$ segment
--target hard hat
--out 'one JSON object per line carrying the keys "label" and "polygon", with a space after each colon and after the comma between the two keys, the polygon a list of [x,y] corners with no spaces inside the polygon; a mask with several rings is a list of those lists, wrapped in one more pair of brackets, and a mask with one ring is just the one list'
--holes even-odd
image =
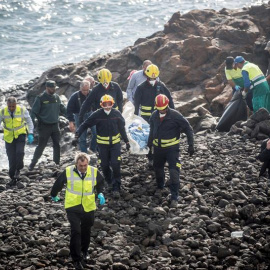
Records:
{"label": "hard hat", "polygon": [[[102,96],[100,102],[100,106],[104,108],[105,107],[105,108],[108,107],[112,107],[114,104],[115,103],[113,97],[109,95],[105,94],[107,95]],[[106,104],[108,106],[105,106]]]}
{"label": "hard hat", "polygon": [[167,108],[169,103],[169,100],[167,96],[163,94],[160,94],[156,96],[155,101],[155,105],[158,111],[159,110],[163,110]]}
{"label": "hard hat", "polygon": [[159,75],[159,69],[156,65],[152,64],[148,66],[145,71],[146,76],[150,78],[151,79],[156,79]]}
{"label": "hard hat", "polygon": [[111,82],[112,76],[111,72],[107,69],[101,69],[98,74],[98,78],[99,82],[103,84],[105,83],[109,84]]}

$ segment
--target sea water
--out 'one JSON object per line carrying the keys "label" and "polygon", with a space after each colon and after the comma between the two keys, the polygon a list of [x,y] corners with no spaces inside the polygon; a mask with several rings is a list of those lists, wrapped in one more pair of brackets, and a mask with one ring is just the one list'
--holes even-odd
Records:
{"label": "sea water", "polygon": [[123,1],[111,0],[11,0],[0,0],[0,89],[6,89],[10,86],[23,83],[41,75],[45,71],[53,66],[64,63],[72,63],[91,58],[97,54],[104,54],[121,50],[127,46],[132,46],[137,39],[145,37],[164,29],[164,25],[177,10],[182,14],[194,9],[212,9],[219,10],[225,7],[229,9],[239,8],[266,3],[268,1],[246,0],[145,0],[127,0]]}

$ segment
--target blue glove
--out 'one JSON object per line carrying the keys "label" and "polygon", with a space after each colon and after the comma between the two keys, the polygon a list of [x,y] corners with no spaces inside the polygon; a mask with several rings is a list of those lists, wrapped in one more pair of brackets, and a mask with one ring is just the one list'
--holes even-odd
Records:
{"label": "blue glove", "polygon": [[100,205],[104,205],[105,203],[105,198],[103,194],[101,193],[98,194],[98,198],[100,201]]}
{"label": "blue glove", "polygon": [[235,85],[234,89],[237,91],[238,91],[242,88],[240,86],[236,85]]}
{"label": "blue glove", "polygon": [[34,138],[33,134],[28,134],[28,143],[31,144],[33,143]]}
{"label": "blue glove", "polygon": [[61,199],[57,196],[53,197],[51,197],[51,200],[55,202],[57,202]]}

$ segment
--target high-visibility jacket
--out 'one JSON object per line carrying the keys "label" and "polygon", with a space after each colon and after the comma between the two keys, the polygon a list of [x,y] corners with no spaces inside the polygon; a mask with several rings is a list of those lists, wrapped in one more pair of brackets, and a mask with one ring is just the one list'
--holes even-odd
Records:
{"label": "high-visibility jacket", "polygon": [[180,135],[183,131],[187,136],[188,144],[193,146],[193,130],[186,118],[182,116],[179,112],[173,109],[169,108],[162,122],[160,119],[159,112],[156,110],[152,115],[150,119],[150,132],[148,142],[148,146],[150,147],[153,145],[158,148],[163,149],[170,147],[179,148]]}
{"label": "high-visibility jacket", "polygon": [[123,117],[120,112],[116,109],[112,108],[109,115],[106,114],[103,109],[99,109],[93,113],[90,117],[81,124],[77,131],[79,137],[84,131],[84,130],[93,126],[96,126],[97,134],[97,143],[100,145],[105,145],[109,146],[121,142],[121,136],[125,143],[129,142],[127,136],[125,129],[125,121]]}
{"label": "high-visibility jacket", "polygon": [[227,80],[231,80],[237,85],[243,88],[244,88],[244,83],[241,71],[242,70],[238,68],[235,70],[234,68],[230,69],[226,69],[225,67],[225,72],[226,78]]}
{"label": "high-visibility jacket", "polygon": [[250,89],[251,89],[261,84],[267,83],[266,79],[260,68],[256,65],[252,63],[247,62],[244,66],[243,65],[242,71],[247,71],[249,75],[249,77],[251,84]]}
{"label": "high-visibility jacket", "polygon": [[86,175],[83,181],[78,174],[78,173],[74,171],[75,165],[66,168],[67,186],[65,196],[65,209],[79,205],[83,206],[85,212],[89,212],[95,210],[96,208],[94,189],[95,185],[96,187],[97,168],[88,165]]}
{"label": "high-visibility jacket", "polygon": [[26,124],[24,116],[24,113],[26,109],[27,108],[16,105],[16,108],[14,112],[12,117],[9,111],[8,112],[8,107],[2,108],[1,113],[4,125],[4,140],[8,143],[12,143],[13,139],[17,139],[19,135],[28,133],[26,131]]}
{"label": "high-visibility jacket", "polygon": [[174,109],[174,104],[171,95],[169,91],[163,82],[159,81],[158,81],[154,87],[150,84],[148,80],[138,86],[134,96],[134,102],[135,110],[134,114],[138,116],[139,110],[140,108],[141,112],[141,115],[144,119],[148,121],[151,115],[155,109],[155,99],[157,95],[162,94],[166,95],[168,97],[169,101],[169,107]]}

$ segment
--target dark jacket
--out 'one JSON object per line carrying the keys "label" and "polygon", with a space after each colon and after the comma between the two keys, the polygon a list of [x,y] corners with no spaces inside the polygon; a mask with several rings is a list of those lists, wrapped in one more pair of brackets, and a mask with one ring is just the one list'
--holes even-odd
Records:
{"label": "dark jacket", "polygon": [[97,143],[100,144],[99,141],[99,137],[109,137],[110,139],[109,140],[111,144],[112,137],[116,136],[120,133],[122,138],[126,144],[128,141],[127,135],[125,129],[125,121],[123,117],[120,112],[116,109],[112,108],[110,114],[108,115],[105,113],[103,109],[99,109],[96,111],[87,119],[80,125],[76,132],[80,136],[84,131],[84,130],[93,126],[96,125],[97,137]]}
{"label": "dark jacket", "polygon": [[123,108],[123,96],[122,91],[120,87],[117,83],[113,82],[110,82],[110,84],[109,89],[105,89],[101,83],[97,84],[92,90],[90,94],[88,96],[85,101],[82,105],[79,116],[79,120],[81,124],[83,121],[83,117],[89,108],[92,107],[94,111],[100,108],[100,103],[101,97],[105,95],[106,94],[112,96],[114,99],[115,103],[113,107],[116,108],[118,107],[118,111],[122,112]]}
{"label": "dark jacket", "polygon": [[[170,92],[167,88],[163,82],[159,81],[158,80],[154,87],[150,84],[148,80],[145,81],[138,86],[134,97],[135,115],[138,115],[140,107],[141,109],[141,116],[148,121],[151,115],[154,110],[155,104],[155,99],[157,95],[162,94],[166,95],[168,97],[169,101],[169,107],[173,109],[174,109],[174,105]],[[141,106],[149,107],[149,110],[144,110]],[[144,116],[144,112],[148,114]]]}
{"label": "dark jacket", "polygon": [[59,96],[57,94],[49,95],[45,90],[41,95],[37,96],[34,102],[31,112],[30,116],[31,116],[33,123],[36,117],[41,123],[48,124],[53,124],[58,123],[60,114],[65,116],[66,114],[66,108],[62,103]]}
{"label": "dark jacket", "polygon": [[[51,196],[54,197],[61,191],[66,183],[67,183],[66,170],[64,170],[59,176],[55,182],[52,188],[51,192]],[[95,187],[97,194],[102,193],[103,193],[104,185],[104,178],[100,172],[98,170],[97,172],[97,176],[96,181],[97,183]],[[67,208],[66,211],[79,212],[84,211],[82,204],[73,207]],[[80,177],[82,179],[76,167],[75,166],[74,170]]]}
{"label": "dark jacket", "polygon": [[[180,137],[180,133],[184,133],[187,135],[188,145],[193,145],[193,130],[186,118],[182,114],[177,111],[173,109],[169,108],[165,117],[162,122],[160,121],[159,112],[156,110],[152,115],[150,119],[150,132],[148,142],[148,146],[151,147],[153,146],[153,140],[157,140],[158,144],[159,145],[154,147],[165,149],[161,147],[161,140],[171,140],[175,138],[177,141]],[[179,143],[168,147],[175,147],[179,148]]]}
{"label": "dark jacket", "polygon": [[[68,102],[67,107],[67,119],[71,122],[75,122],[74,115],[75,114],[79,114],[80,110],[81,107],[83,103],[86,99],[90,93],[86,96],[81,93],[81,91],[76,91],[76,92],[72,94]],[[87,113],[91,111],[91,108],[87,108],[89,109],[85,112]]]}

